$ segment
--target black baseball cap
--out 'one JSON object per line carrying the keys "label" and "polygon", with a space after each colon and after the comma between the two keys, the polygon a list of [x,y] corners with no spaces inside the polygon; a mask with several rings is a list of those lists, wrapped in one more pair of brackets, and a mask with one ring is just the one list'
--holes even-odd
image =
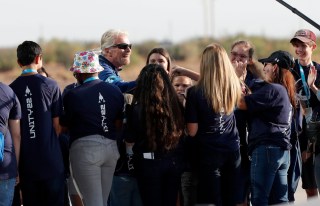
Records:
{"label": "black baseball cap", "polygon": [[294,67],[294,59],[290,53],[286,51],[279,50],[274,52],[267,58],[259,59],[258,61],[262,63],[272,63],[277,64],[280,68],[289,69],[289,70]]}

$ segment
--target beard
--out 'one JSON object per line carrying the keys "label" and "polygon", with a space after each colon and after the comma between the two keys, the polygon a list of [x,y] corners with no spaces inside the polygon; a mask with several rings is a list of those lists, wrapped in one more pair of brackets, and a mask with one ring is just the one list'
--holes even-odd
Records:
{"label": "beard", "polygon": [[130,56],[126,57],[122,57],[121,60],[121,64],[124,65],[128,65],[130,62]]}

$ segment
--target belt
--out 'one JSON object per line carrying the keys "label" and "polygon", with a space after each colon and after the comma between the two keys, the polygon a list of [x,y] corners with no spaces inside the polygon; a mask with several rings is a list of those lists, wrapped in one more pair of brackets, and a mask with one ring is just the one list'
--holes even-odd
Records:
{"label": "belt", "polygon": [[174,156],[174,152],[164,153],[166,154],[155,152],[157,153],[153,152],[146,152],[148,153],[143,153],[143,159],[147,159],[158,160],[168,158],[170,158]]}

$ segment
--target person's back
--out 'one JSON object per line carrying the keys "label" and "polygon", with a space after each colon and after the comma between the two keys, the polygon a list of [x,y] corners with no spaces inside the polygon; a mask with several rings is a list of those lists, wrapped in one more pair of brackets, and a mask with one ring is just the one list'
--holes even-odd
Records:
{"label": "person's back", "polygon": [[16,183],[16,178],[18,175],[18,166],[17,162],[19,158],[20,146],[20,125],[21,111],[20,104],[16,96],[10,87],[1,83],[0,84],[0,132],[4,137],[4,147],[3,160],[0,160],[0,198],[3,205],[10,205],[12,201],[14,192],[14,187]]}
{"label": "person's back", "polygon": [[236,193],[239,191],[234,187],[240,171],[240,149],[238,132],[236,126],[234,113],[235,105],[241,94],[240,82],[224,48],[217,44],[211,44],[206,47],[202,53],[200,67],[200,77],[197,85],[188,89],[187,94],[185,114],[188,134],[195,139],[196,143],[194,144],[197,149],[197,163],[199,174],[198,176],[199,182],[198,186],[197,203],[205,204],[226,205],[236,205]]}
{"label": "person's back", "polygon": [[[21,148],[22,152],[21,156],[20,175],[25,176],[23,175],[31,176],[35,179],[41,179],[48,178],[63,171],[62,161],[60,162],[61,153],[58,139],[52,123],[52,117],[60,115],[61,110],[60,93],[57,84],[51,79],[44,77],[39,74],[34,75],[18,77],[10,86],[16,93],[22,105],[22,111],[23,117],[21,121],[21,125],[22,143]],[[31,166],[32,163],[36,165]]]}
{"label": "person's back", "polygon": [[63,161],[57,134],[59,130],[59,119],[62,109],[61,94],[58,86],[56,82],[37,73],[37,69],[42,67],[42,52],[40,46],[34,42],[28,41],[24,41],[17,49],[18,62],[22,69],[22,74],[9,85],[16,94],[21,104],[22,115],[21,124],[21,156],[19,170],[21,181],[21,188],[23,196],[24,205],[35,205],[39,204],[48,205],[56,205],[63,200],[64,173]]}

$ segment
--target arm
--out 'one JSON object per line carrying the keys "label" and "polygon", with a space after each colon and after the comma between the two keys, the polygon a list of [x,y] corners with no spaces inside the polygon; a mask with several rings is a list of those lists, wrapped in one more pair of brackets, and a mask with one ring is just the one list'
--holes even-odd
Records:
{"label": "arm", "polygon": [[171,73],[176,72],[180,75],[182,76],[186,76],[190,78],[195,81],[198,81],[200,76],[199,73],[193,71],[185,68],[179,67],[175,67],[177,68],[173,68],[171,72]]}
{"label": "arm", "polygon": [[13,120],[9,119],[8,126],[9,124],[9,127],[13,142],[15,150],[15,153],[18,165],[19,165],[20,149],[21,140],[20,125],[20,120]]}
{"label": "arm", "polygon": [[198,130],[198,123],[187,123],[187,131],[189,136],[194,137],[196,134]]}
{"label": "arm", "polygon": [[247,61],[243,63],[244,62],[239,61],[241,62],[236,61],[234,62],[232,62],[232,64],[235,70],[235,72],[241,81],[245,81],[245,80],[247,73]]}
{"label": "arm", "polygon": [[60,135],[61,131],[61,127],[59,121],[59,117],[54,117],[53,119],[52,117],[53,124],[53,128],[54,128],[57,135],[58,137]]}
{"label": "arm", "polygon": [[247,105],[245,101],[244,95],[243,93],[238,101],[237,105],[238,109],[243,110],[247,110]]}

